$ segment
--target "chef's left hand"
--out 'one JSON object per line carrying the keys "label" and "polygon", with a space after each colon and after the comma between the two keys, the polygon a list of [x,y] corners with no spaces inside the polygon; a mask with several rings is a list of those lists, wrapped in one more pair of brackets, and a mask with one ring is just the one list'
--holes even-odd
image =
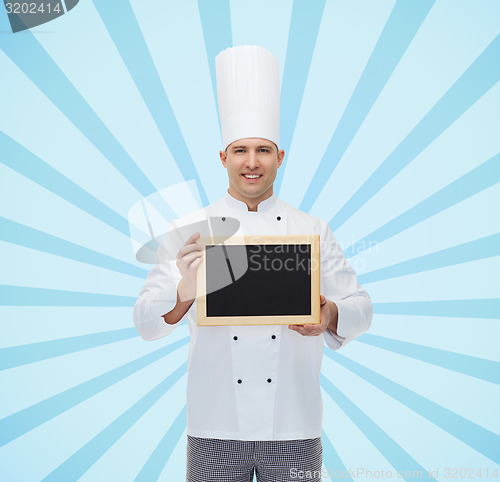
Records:
{"label": "chef's left hand", "polygon": [[337,335],[338,312],[337,305],[331,301],[327,301],[323,295],[320,295],[320,324],[289,325],[289,329],[297,332],[304,336],[318,336],[328,329]]}

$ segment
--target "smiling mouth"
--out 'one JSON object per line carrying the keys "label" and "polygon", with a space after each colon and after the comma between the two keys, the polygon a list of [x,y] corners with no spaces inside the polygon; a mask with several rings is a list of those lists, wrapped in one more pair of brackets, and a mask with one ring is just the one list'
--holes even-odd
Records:
{"label": "smiling mouth", "polygon": [[246,179],[253,180],[260,178],[263,175],[253,174],[242,174]]}

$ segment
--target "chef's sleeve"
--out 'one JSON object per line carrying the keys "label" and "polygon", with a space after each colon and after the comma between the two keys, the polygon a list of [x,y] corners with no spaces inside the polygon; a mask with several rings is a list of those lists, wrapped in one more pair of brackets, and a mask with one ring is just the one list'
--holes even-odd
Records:
{"label": "chef's sleeve", "polygon": [[149,272],[144,285],[141,290],[133,311],[133,318],[136,329],[144,340],[154,340],[165,336],[169,334],[181,323],[182,319],[178,322],[174,324],[167,324],[162,316],[170,311],[175,307],[177,300],[177,285],[181,278],[180,273],[176,265],[176,258],[169,248],[167,250],[167,244],[168,230],[157,252],[157,263],[153,269]]}
{"label": "chef's sleeve", "polygon": [[357,276],[345,258],[341,249],[337,242],[333,233],[325,221],[321,231],[320,261],[321,265],[321,292],[327,300],[335,302],[338,308],[338,318],[337,335],[328,330],[324,332],[325,342],[329,348],[336,350],[345,345],[369,329],[371,323],[373,310],[371,300],[368,294],[357,281]]}

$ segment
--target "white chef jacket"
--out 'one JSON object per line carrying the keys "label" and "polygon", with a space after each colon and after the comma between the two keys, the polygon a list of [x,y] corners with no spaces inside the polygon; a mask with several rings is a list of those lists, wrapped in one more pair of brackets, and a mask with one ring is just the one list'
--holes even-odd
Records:
{"label": "white chef jacket", "polygon": [[[330,349],[336,350],[367,330],[371,324],[372,306],[370,298],[357,281],[357,277],[345,259],[328,224],[319,218],[304,213],[273,195],[259,204],[256,212],[248,211],[247,205],[227,194],[224,198],[178,222],[174,222],[173,226],[214,217],[236,218],[241,223],[238,235],[320,234],[320,293],[338,306],[338,337],[328,330],[319,336],[303,336],[284,325],[242,326],[197,326],[196,300],[186,314],[191,335],[188,365],[187,407],[188,411],[187,434],[198,437],[245,440],[282,440],[321,437],[322,415],[322,402],[319,383],[324,341]],[[165,239],[158,251],[158,264],[151,270],[141,291],[133,313],[135,326],[144,340],[154,340],[170,334],[181,321],[173,325],[166,324],[162,316],[172,310],[176,303],[176,289],[180,276],[175,264],[166,262]]]}

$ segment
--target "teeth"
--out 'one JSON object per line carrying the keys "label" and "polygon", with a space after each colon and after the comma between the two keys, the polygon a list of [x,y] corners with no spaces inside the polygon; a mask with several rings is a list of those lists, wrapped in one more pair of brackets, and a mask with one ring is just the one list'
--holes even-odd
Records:
{"label": "teeth", "polygon": [[259,175],[245,175],[243,176],[249,179],[254,179],[260,177]]}

